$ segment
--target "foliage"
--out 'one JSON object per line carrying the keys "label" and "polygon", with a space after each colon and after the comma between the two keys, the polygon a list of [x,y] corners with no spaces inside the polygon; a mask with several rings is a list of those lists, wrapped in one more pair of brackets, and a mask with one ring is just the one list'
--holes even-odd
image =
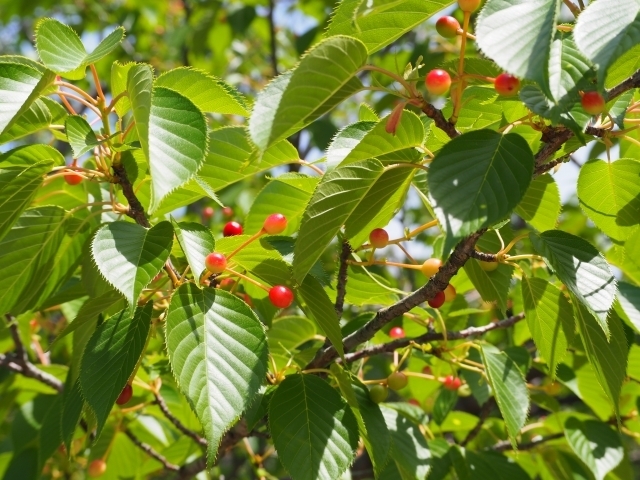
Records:
{"label": "foliage", "polygon": [[[212,478],[376,479],[557,478],[632,479],[640,448],[640,93],[638,1],[488,0],[472,13],[473,0],[371,2],[307,0],[286,8],[314,25],[300,35],[278,5],[255,2],[87,2],[90,12],[41,2],[49,16],[31,24],[31,2],[12,2],[0,18],[9,30],[17,14],[33,35],[38,60],[24,56],[22,30],[0,58],[0,334],[0,474],[4,479],[77,478],[191,478],[207,470]],[[435,33],[434,21],[442,14],[454,14],[462,29],[444,39]],[[450,92],[438,98],[428,93],[434,77],[452,80]],[[503,70],[515,92],[492,86]],[[233,235],[222,235],[224,223],[236,219]],[[592,116],[594,93],[605,109]],[[95,24],[91,9],[102,10],[102,23]],[[578,164],[577,180],[564,173]]]}

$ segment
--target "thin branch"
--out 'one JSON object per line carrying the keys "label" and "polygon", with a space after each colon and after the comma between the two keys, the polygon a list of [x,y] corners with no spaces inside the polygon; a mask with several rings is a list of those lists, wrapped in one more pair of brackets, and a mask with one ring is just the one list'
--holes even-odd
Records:
{"label": "thin branch", "polygon": [[456,125],[447,121],[442,112],[427,101],[423,99],[419,106],[423,112],[430,118],[434,120],[435,125],[446,133],[452,139],[460,135],[455,126]]}
{"label": "thin branch", "polygon": [[129,209],[125,214],[135,220],[138,224],[146,228],[151,227],[145,213],[144,208],[136,196],[134,191],[133,186],[128,178],[126,171],[123,165],[119,163],[114,163],[112,167],[115,177],[116,182],[122,186],[123,193],[129,204]]}
{"label": "thin branch", "polygon": [[155,400],[157,404],[162,412],[171,422],[175,427],[183,433],[191,438],[199,444],[205,447],[208,445],[207,441],[202,437],[182,424],[170,411],[167,405],[162,396],[158,393],[154,392]]}
{"label": "thin branch", "polygon": [[176,465],[171,463],[163,456],[156,451],[149,445],[141,441],[129,430],[125,428],[124,432],[129,438],[137,447],[145,452],[150,456],[159,461],[163,465],[166,470],[173,471],[180,471],[180,467]]}
{"label": "thin branch", "polygon": [[480,414],[479,420],[475,427],[470,431],[460,444],[460,446],[464,447],[476,437],[480,432],[485,422],[489,416],[494,406],[494,401],[492,397],[486,401],[482,407]]}
{"label": "thin branch", "polygon": [[[411,344],[421,344],[434,341],[440,341],[444,340],[444,334],[431,331],[418,337],[410,338],[402,338],[387,343],[375,345],[350,354],[346,354],[345,358],[347,362],[352,362],[367,357],[384,353],[392,352],[400,348],[403,348]],[[463,330],[447,332],[447,340],[456,340],[463,339],[474,336],[482,335],[488,332],[495,330],[508,328],[525,318],[524,312],[511,317],[479,327],[469,327]]]}
{"label": "thin branch", "polygon": [[570,0],[563,0],[564,3],[569,9],[576,18],[580,14],[580,10],[577,5],[576,5]]}
{"label": "thin branch", "polygon": [[[537,439],[527,443],[517,444],[517,450],[520,451],[530,450],[543,443],[565,437],[565,432],[561,432]],[[507,440],[499,442],[489,449],[493,451],[499,452],[503,452],[513,450],[513,447],[510,441]]]}
{"label": "thin branch", "polygon": [[9,323],[9,329],[15,345],[15,355],[0,355],[0,365],[10,370],[21,374],[26,377],[35,379],[49,386],[59,392],[62,392],[64,386],[62,382],[52,375],[37,368],[34,364],[30,362],[25,348],[19,334],[16,318],[6,313],[5,317]]}
{"label": "thin branch", "polygon": [[343,240],[338,273],[337,278],[335,310],[339,320],[342,316],[344,303],[344,299],[346,294],[346,289],[348,266],[347,260],[348,260],[352,250],[347,240]]}
{"label": "thin branch", "polygon": [[498,262],[496,254],[481,252],[477,250],[475,250],[471,252],[470,257],[474,258],[480,261],[489,262]]}

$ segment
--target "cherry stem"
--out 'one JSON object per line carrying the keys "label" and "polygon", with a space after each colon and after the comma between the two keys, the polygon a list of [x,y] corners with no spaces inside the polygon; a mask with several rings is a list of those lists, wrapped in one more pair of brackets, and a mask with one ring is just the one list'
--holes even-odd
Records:
{"label": "cherry stem", "polygon": [[69,92],[59,90],[55,93],[62,98],[68,98],[76,101],[82,104],[91,110],[99,116],[102,115],[96,106],[84,99],[84,98]]}
{"label": "cherry stem", "polygon": [[474,41],[476,40],[476,37],[473,35],[467,32],[463,31],[462,27],[456,30],[457,35],[463,36],[463,34],[467,38]]}
{"label": "cherry stem", "polygon": [[347,263],[351,265],[362,266],[378,265],[395,266],[408,269],[421,270],[421,265],[416,265],[393,262],[374,260],[369,261],[365,262],[358,262],[351,260],[347,260]]}
{"label": "cherry stem", "polygon": [[412,263],[416,264],[418,263],[409,253],[402,245],[401,243],[397,243],[394,245],[396,245],[404,252],[407,257]]}
{"label": "cherry stem", "polygon": [[115,106],[120,99],[126,96],[128,96],[128,91],[124,91],[112,99],[110,103],[107,107],[107,111],[112,112],[115,107]]}
{"label": "cherry stem", "polygon": [[163,267],[169,276],[171,280],[173,287],[176,288],[180,285],[180,281],[176,275],[176,274],[173,269],[171,264],[167,261]]}
{"label": "cherry stem", "polygon": [[300,372],[304,374],[317,373],[325,373],[333,376],[333,371],[332,373],[329,369],[319,368],[312,368],[314,369],[303,370]]}
{"label": "cherry stem", "polygon": [[75,110],[68,101],[66,97],[62,94],[65,92],[58,91],[56,92],[65,106],[69,112],[69,113],[73,115],[77,115],[77,113]]}
{"label": "cherry stem", "polygon": [[104,103],[106,103],[106,101],[101,85],[97,71],[94,64],[91,64],[90,67],[93,77],[98,97]]}
{"label": "cherry stem", "polygon": [[564,3],[569,9],[576,18],[577,18],[581,11],[579,7],[576,5],[570,0],[563,0]]}
{"label": "cherry stem", "polygon": [[622,135],[620,138],[624,139],[638,146],[640,146],[640,141],[626,135]]}
{"label": "cherry stem", "polygon": [[248,239],[244,242],[228,255],[226,257],[227,261],[228,260],[248,245],[266,233],[266,232],[263,227],[262,229]]}
{"label": "cherry stem", "polygon": [[123,133],[121,135],[121,140],[124,142],[127,136],[135,125],[136,123],[134,119],[127,127]]}
{"label": "cherry stem", "polygon": [[300,159],[298,161],[299,164],[307,167],[313,170],[320,175],[324,175],[324,173],[320,168],[313,164],[304,160]]}
{"label": "cherry stem", "polygon": [[269,292],[270,288],[266,286],[255,280],[254,280],[247,276],[233,270],[229,268],[225,269],[225,271],[226,271],[233,275],[237,276],[242,279],[268,292]]}
{"label": "cherry stem", "polygon": [[80,88],[70,83],[63,81],[55,81],[54,85],[72,90],[79,94],[90,103],[97,106],[97,101],[93,98],[86,92]]}
{"label": "cherry stem", "polygon": [[485,81],[488,83],[493,83],[495,82],[495,78],[481,75],[466,73],[462,74],[462,78],[472,78],[480,80]]}
{"label": "cherry stem", "polygon": [[[460,57],[458,67],[458,77],[461,79],[457,86],[455,96],[453,96],[454,106],[452,115],[448,121],[452,124],[456,124],[462,101],[462,95],[464,88],[463,73],[464,75],[464,61],[467,37],[466,35],[462,35],[461,40]],[[469,26],[471,12],[465,11],[464,15],[462,31],[466,34]]]}
{"label": "cherry stem", "polygon": [[385,75],[391,78],[402,85],[409,93],[413,98],[419,97],[413,86],[402,77],[390,71],[380,67],[373,65],[366,65],[360,68],[361,71],[374,71]]}
{"label": "cherry stem", "polygon": [[[439,222],[437,220],[433,220],[418,227],[403,237],[396,239],[390,240],[387,245],[395,244],[399,246],[400,242],[408,241],[423,231],[429,228],[436,226]],[[358,248],[356,251],[365,250],[371,248],[371,244],[367,243]]]}

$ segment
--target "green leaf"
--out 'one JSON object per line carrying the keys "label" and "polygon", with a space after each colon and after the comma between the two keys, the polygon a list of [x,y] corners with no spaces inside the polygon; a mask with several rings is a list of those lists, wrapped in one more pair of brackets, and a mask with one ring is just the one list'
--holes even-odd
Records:
{"label": "green leaf", "polygon": [[555,377],[555,369],[564,356],[568,346],[572,344],[575,329],[571,304],[558,288],[544,279],[522,277],[522,291],[525,313],[530,332],[542,358],[547,362],[552,377]]}
{"label": "green leaf", "polygon": [[50,112],[42,99],[36,99],[25,112],[15,119],[11,126],[0,135],[0,145],[11,141],[16,140],[44,129],[48,128],[52,121]]}
{"label": "green leaf", "polygon": [[59,395],[52,400],[51,405],[42,423],[38,436],[38,468],[41,470],[45,463],[55,452],[62,443],[61,426],[60,419],[62,411],[62,397]]}
{"label": "green leaf", "polygon": [[99,437],[113,405],[125,386],[143,352],[147,337],[149,333],[153,308],[153,302],[149,302],[143,307],[136,308],[134,316],[130,316],[126,309],[108,319],[97,328],[91,337],[85,348],[80,367],[79,379],[83,397],[95,415],[97,423],[97,436]]}
{"label": "green leaf", "polygon": [[216,113],[248,116],[245,104],[239,94],[231,87],[221,80],[198,69],[187,67],[181,67],[165,72],[155,80],[155,85],[174,90],[190,100],[197,108],[206,113]]}
{"label": "green leaf", "polygon": [[194,176],[203,163],[207,150],[207,127],[205,117],[190,100],[176,92],[162,87],[156,87],[153,91],[149,120],[149,159],[152,189],[152,199],[149,209],[151,213],[159,206],[162,199],[174,190],[184,184]]}
{"label": "green leaf", "polygon": [[67,384],[63,392],[62,402],[63,400],[62,411],[60,416],[61,428],[61,432],[62,440],[69,453],[71,444],[76,427],[80,420],[84,403],[80,386],[80,382],[77,378],[71,387]]}
{"label": "green leaf", "polygon": [[195,279],[199,279],[206,268],[205,263],[206,256],[215,250],[215,241],[210,230],[202,225],[194,222],[181,222],[179,223],[172,219],[172,221],[177,238],[181,248],[184,252]]}
{"label": "green leaf", "polygon": [[354,415],[337,391],[315,375],[294,374],[287,377],[278,387],[270,403],[269,410],[269,426],[279,460],[294,480],[335,480],[343,474],[354,459],[358,441],[358,427]]}
{"label": "green leaf", "polygon": [[326,155],[328,170],[339,165],[358,145],[376,125],[376,121],[361,121],[348,125],[340,130],[333,138],[327,149]]}
{"label": "green leaf", "polygon": [[337,364],[333,363],[331,368],[342,394],[355,416],[359,432],[374,467],[374,471],[379,475],[383,468],[387,464],[391,440],[386,423],[379,406],[371,400],[367,387],[356,378],[350,375]]}
{"label": "green leaf", "polygon": [[609,336],[609,330],[607,326],[607,313],[612,305],[616,294],[616,283],[608,264],[601,254],[587,241],[568,233],[557,230],[550,230],[538,235],[531,232],[530,239],[535,249],[544,256],[547,264],[567,287],[596,317],[605,334]]}
{"label": "green leaf", "polygon": [[[111,71],[111,93],[114,98],[127,91],[128,81],[128,74],[131,68],[137,65],[133,62],[122,64],[116,61],[112,64]],[[131,102],[128,95],[124,95],[119,99],[115,105],[115,110],[118,116],[121,118],[131,109]]]}
{"label": "green leaf", "polygon": [[486,372],[499,408],[505,422],[508,434],[514,449],[517,449],[517,437],[525,423],[528,415],[530,402],[527,386],[521,372],[511,358],[491,345],[483,345],[482,350],[483,362],[486,368]]}
{"label": "green leaf", "polygon": [[434,422],[438,425],[442,424],[447,416],[457,403],[458,397],[457,391],[454,391],[442,388],[438,394],[433,407],[432,416]]}
{"label": "green leaf", "polygon": [[114,290],[109,290],[96,298],[90,298],[83,303],[74,319],[64,329],[54,341],[57,342],[66,336],[94,320],[102,313],[122,299],[122,294]]}
{"label": "green leaf", "polygon": [[360,246],[367,241],[371,230],[387,225],[403,206],[412,179],[417,170],[408,168],[397,168],[384,171],[358,204],[345,223],[345,237],[348,238],[352,247]]}
{"label": "green leaf", "polygon": [[143,227],[136,224],[124,222],[113,222],[102,227],[96,234],[92,242],[92,255],[100,272],[113,287],[124,295],[130,306],[130,313],[134,310],[141,292],[162,268],[170,253],[173,239],[173,229],[171,223],[164,221],[149,229]]}
{"label": "green leaf", "polygon": [[0,240],[4,237],[25,209],[30,204],[42,183],[44,179],[45,174],[51,170],[54,162],[46,160],[34,164],[30,166],[24,167],[20,166],[0,168]]}
{"label": "green leaf", "polygon": [[73,151],[74,158],[77,158],[90,151],[103,142],[97,138],[97,137],[91,126],[89,124],[83,117],[76,115],[71,115],[67,117],[65,124],[65,129],[68,141]]}
{"label": "green leaf", "polygon": [[118,46],[124,37],[124,28],[118,27],[106,37],[91,54],[87,53],[79,37],[71,27],[51,18],[44,18],[37,23],[36,30],[36,48],[43,63],[47,68],[68,78],[77,80],[84,77],[84,68],[88,65],[96,62],[105,56]]}
{"label": "green leaf", "polygon": [[457,240],[479,229],[490,226],[502,220],[514,210],[524,196],[530,184],[533,171],[534,159],[532,152],[525,140],[517,134],[504,135],[490,130],[480,130],[466,133],[452,140],[439,151],[430,165],[427,177],[430,198],[440,224],[446,230],[445,251],[449,250]]}
{"label": "green leaf", "polygon": [[555,103],[566,110],[579,100],[578,90],[588,88],[590,81],[594,78],[594,73],[588,60],[579,52],[571,35],[564,32],[556,31],[551,46],[549,62],[549,85],[551,98],[555,99]]}
{"label": "green leaf", "polygon": [[296,280],[301,282],[346,221],[369,191],[383,172],[384,168],[378,160],[369,160],[348,165],[344,167],[337,168],[324,176],[315,191],[303,215],[297,240],[295,245],[293,267]]}
{"label": "green leaf", "polygon": [[[390,458],[393,459],[400,475],[401,480],[415,480],[427,478],[430,469],[431,461],[431,453],[424,436],[420,429],[406,417],[394,409],[383,406],[381,409],[383,414],[388,428],[391,434],[392,445],[389,454]],[[388,479],[397,478],[397,475]]]}
{"label": "green leaf", "polygon": [[247,408],[265,381],[267,360],[267,342],[263,326],[249,307],[236,296],[219,289],[208,289],[200,290],[193,284],[187,283],[182,285],[174,292],[167,315],[166,342],[173,373],[182,393],[186,396],[203,427],[209,445],[207,458],[210,465],[215,460],[220,441],[225,432]]}
{"label": "green leaf", "polygon": [[22,114],[27,111],[38,97],[53,81],[55,77],[53,73],[48,71],[42,72],[37,69],[25,64],[11,63],[0,63],[0,133],[5,133]]}
{"label": "green leaf", "polygon": [[299,156],[297,151],[290,142],[285,140],[275,143],[264,152],[259,162],[252,162],[253,147],[249,144],[245,127],[228,127],[212,131],[209,136],[209,152],[201,169],[199,175],[212,189],[216,191],[241,180],[255,176],[277,166],[297,162]]}
{"label": "green leaf", "polygon": [[612,312],[609,327],[610,334],[608,340],[602,329],[600,324],[581,302],[573,301],[574,314],[587,357],[595,372],[597,380],[603,389],[612,405],[617,416],[619,417],[619,403],[621,387],[625,379],[628,347],[625,334],[620,320],[616,314]]}
{"label": "green leaf", "polygon": [[556,227],[561,209],[561,205],[559,188],[552,176],[548,174],[544,174],[534,179],[529,186],[524,196],[514,211],[540,232],[553,229]]}
{"label": "green leaf", "polygon": [[42,144],[34,144],[30,145],[24,145],[8,151],[0,155],[0,168],[4,168],[10,166],[20,166],[27,167],[39,162],[49,160],[56,166],[61,166],[65,165],[64,158],[60,152],[51,146]]}
{"label": "green leaf", "polygon": [[624,255],[618,259],[617,266],[621,268],[627,276],[637,284],[640,284],[640,228],[634,233],[632,233],[625,243],[624,252],[623,250]]}
{"label": "green leaf", "polygon": [[387,280],[373,273],[367,271],[366,267],[349,266],[347,271],[349,288],[346,291],[345,302],[360,307],[367,305],[381,305],[388,306],[394,304],[398,299],[398,297],[391,288],[386,288],[383,286],[388,284]]}
{"label": "green leaf", "polygon": [[573,33],[577,46],[598,68],[598,75],[599,85],[603,84],[607,71],[612,64],[626,52],[636,45],[640,43],[640,4],[635,0],[601,0],[589,4],[578,18]]}
{"label": "green leaf", "polygon": [[340,356],[344,358],[344,348],[342,342],[342,337],[339,320],[335,311],[335,307],[318,281],[313,276],[307,275],[297,292],[305,303],[305,309],[310,317],[315,320],[336,349]]}
{"label": "green leaf", "polygon": [[143,151],[148,160],[150,154],[149,151],[149,126],[151,105],[151,101],[153,86],[153,71],[150,65],[144,64],[133,65],[128,71],[127,76],[127,85],[126,89],[132,109],[133,117],[135,121],[135,128]]}
{"label": "green leaf", "polygon": [[533,0],[525,2],[518,0],[489,0],[478,16],[476,31],[478,47],[487,56],[493,60],[504,70],[520,78],[532,80],[538,83],[545,92],[549,92],[549,67],[550,51],[561,4],[560,0]]}
{"label": "green leaf", "polygon": [[580,421],[575,417],[569,417],[564,423],[566,439],[574,452],[595,476],[596,480],[603,480],[607,474],[613,470],[622,461],[625,454],[619,434],[613,431],[609,425],[595,420]]}
{"label": "green leaf", "polygon": [[[383,118],[371,129],[351,148],[343,146],[339,149],[335,144],[339,137],[335,138],[327,153],[329,166],[335,166],[336,161],[341,166],[356,162],[373,158],[377,158],[385,164],[400,161],[407,162],[407,150],[411,150],[408,161],[420,159],[422,155],[413,147],[419,147],[423,145],[425,134],[424,126],[417,115],[410,111],[404,111],[396,129],[395,135],[388,134],[385,130],[388,117]],[[344,142],[345,136],[342,130],[340,139]],[[360,122],[354,125],[368,124],[370,122]]]}
{"label": "green leaf", "polygon": [[515,267],[501,263],[496,270],[488,272],[482,269],[478,260],[471,259],[465,263],[463,269],[484,301],[491,302],[496,302],[501,312],[506,312],[507,306],[507,301],[510,285],[511,278]]}
{"label": "green leaf", "polygon": [[362,40],[370,54],[392,43],[406,33],[412,30],[440,10],[453,3],[453,0],[432,0],[427,2],[408,0],[401,0],[390,2],[364,3],[359,0],[345,0],[340,2],[330,23],[327,35],[350,35]]}
{"label": "green leaf", "polygon": [[266,218],[273,213],[282,213],[287,219],[287,228],[281,235],[290,235],[296,231],[305,208],[319,180],[318,178],[305,176],[291,173],[280,176],[272,180],[259,192],[254,201],[245,220],[244,231],[248,234],[254,234],[261,229]]}
{"label": "green leaf", "polygon": [[53,205],[26,210],[5,237],[0,242],[0,310],[1,314],[10,313],[16,315],[22,312],[21,308],[29,302],[37,292],[37,286],[42,284],[49,275],[60,244],[66,232],[67,224],[64,220],[66,212],[61,208]]}
{"label": "green leaf", "polygon": [[622,243],[629,237],[633,230],[640,222],[640,162],[632,159],[621,159],[611,163],[601,159],[592,159],[584,164],[580,170],[577,191],[581,207],[585,214],[606,234],[616,243]]}
{"label": "green leaf", "polygon": [[623,312],[626,316],[631,324],[635,327],[636,331],[640,332],[640,287],[624,282],[619,282],[618,285],[618,297],[617,297]]}
{"label": "green leaf", "polygon": [[265,150],[277,141],[287,137],[309,124],[361,89],[363,85],[356,75],[367,59],[366,47],[357,39],[341,36],[333,36],[319,43],[307,52],[295,69],[276,78],[259,94],[254,105],[248,127],[252,141],[261,150]]}
{"label": "green leaf", "polygon": [[294,316],[288,316],[286,317],[280,317],[274,320],[267,333],[269,352],[273,353],[279,350],[283,353],[294,350],[298,347],[314,338],[316,334],[315,324],[307,318]]}

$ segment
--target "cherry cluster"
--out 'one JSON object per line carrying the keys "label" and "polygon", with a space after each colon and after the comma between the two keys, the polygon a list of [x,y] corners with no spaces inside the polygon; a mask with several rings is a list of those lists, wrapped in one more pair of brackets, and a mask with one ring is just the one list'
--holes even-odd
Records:
{"label": "cherry cluster", "polygon": [[[430,94],[438,96],[445,95],[451,87],[452,83],[463,81],[465,76],[453,80],[448,72],[442,69],[433,69],[425,76],[425,87]],[[497,93],[505,97],[514,96],[519,92],[521,85],[520,79],[510,73],[504,72],[495,78],[481,77],[487,81],[492,82]],[[436,31],[444,38],[454,38],[459,35],[465,38],[474,39],[460,24],[457,19],[451,16],[443,16],[436,21]],[[590,115],[599,115],[605,110],[605,100],[598,91],[588,91],[580,92],[582,108]],[[461,10],[465,13],[465,17],[479,8],[481,0],[459,0],[458,4]],[[474,75],[465,75],[470,77],[478,77]]]}
{"label": "cherry cluster", "polygon": [[[262,288],[268,292],[269,299],[274,306],[282,309],[287,308],[293,303],[294,297],[293,292],[287,287],[283,285],[276,285],[269,288],[254,280],[252,280],[233,270],[229,269],[228,262],[232,256],[261,236],[265,234],[270,235],[276,235],[281,233],[287,228],[287,220],[285,216],[279,213],[275,213],[266,218],[260,231],[251,237],[233,252],[228,255],[218,252],[212,252],[205,257],[205,265],[209,275],[218,275],[226,272],[233,276],[237,276],[246,280]],[[223,229],[223,235],[226,237],[240,235],[243,231],[242,226],[236,222],[228,222]],[[230,279],[224,279],[224,282]]]}

